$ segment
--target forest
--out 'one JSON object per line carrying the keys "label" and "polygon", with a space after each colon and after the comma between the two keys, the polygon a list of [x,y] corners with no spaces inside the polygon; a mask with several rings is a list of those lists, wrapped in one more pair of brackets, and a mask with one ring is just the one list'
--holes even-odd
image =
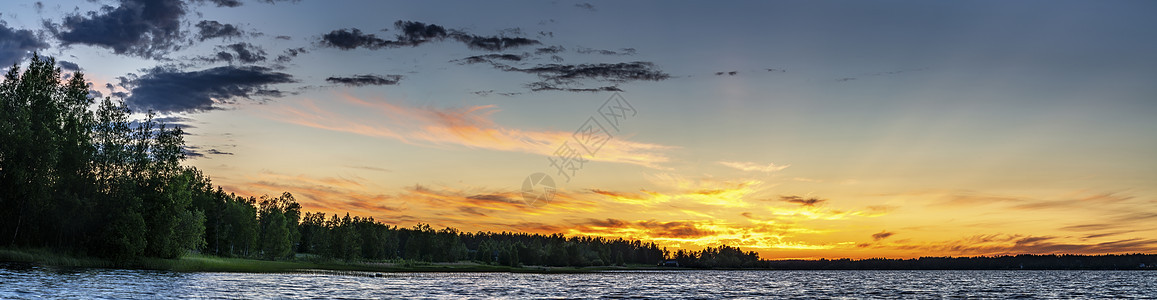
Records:
{"label": "forest", "polygon": [[653,264],[664,259],[664,250],[651,243],[630,240],[517,233],[461,232],[453,228],[435,229],[424,223],[407,229],[386,225],[369,217],[304,212],[289,191],[278,196],[245,197],[224,191],[199,170],[181,164],[185,158],[183,129],[160,122],[150,111],[137,121],[123,102],[92,98],[82,72],[63,73],[52,58],[33,55],[26,69],[14,64],[0,85],[0,183],[0,245],[10,247],[36,247],[121,261],[142,257],[175,258],[191,251],[220,256],[279,260],[292,258],[299,253],[344,260],[371,260],[402,259],[432,262],[453,262],[467,260],[504,265],[585,266]]}
{"label": "forest", "polygon": [[160,122],[150,111],[137,121],[123,102],[91,97],[82,72],[63,73],[52,58],[33,55],[26,69],[14,64],[0,84],[0,209],[0,248],[40,248],[125,262],[140,258],[176,258],[192,252],[225,257],[289,260],[305,255],[343,261],[380,261],[397,259],[426,262],[450,262],[467,261],[506,266],[548,266],[565,267],[651,265],[705,268],[838,269],[1046,269],[1054,268],[1145,269],[1157,264],[1157,255],[1027,255],[998,257],[840,260],[761,260],[758,254],[725,245],[695,251],[679,250],[673,253],[652,243],[624,239],[503,232],[463,232],[453,228],[436,229],[424,223],[406,229],[388,225],[370,217],[304,212],[289,191],[277,196],[245,197],[224,191],[198,169],[181,164],[186,159],[183,129]]}

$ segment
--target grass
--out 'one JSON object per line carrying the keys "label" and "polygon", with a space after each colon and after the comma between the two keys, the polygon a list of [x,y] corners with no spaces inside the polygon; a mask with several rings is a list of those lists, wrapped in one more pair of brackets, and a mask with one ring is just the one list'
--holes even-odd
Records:
{"label": "grass", "polygon": [[74,255],[52,251],[45,249],[22,249],[0,248],[0,262],[8,262],[27,263],[43,265],[66,267],[97,268],[107,268],[116,267],[116,264],[111,261],[78,255]]}
{"label": "grass", "polygon": [[537,266],[515,267],[481,264],[473,262],[435,263],[405,260],[392,260],[376,262],[345,261],[321,258],[313,255],[298,255],[293,260],[275,261],[241,258],[230,258],[199,254],[186,255],[177,259],[143,258],[126,262],[116,262],[102,259],[56,252],[45,249],[22,249],[0,248],[0,262],[11,262],[63,267],[94,268],[110,268],[164,270],[183,272],[228,272],[261,273],[319,272],[332,273],[381,272],[505,272],[528,273],[576,273],[608,270],[604,268],[538,267]]}

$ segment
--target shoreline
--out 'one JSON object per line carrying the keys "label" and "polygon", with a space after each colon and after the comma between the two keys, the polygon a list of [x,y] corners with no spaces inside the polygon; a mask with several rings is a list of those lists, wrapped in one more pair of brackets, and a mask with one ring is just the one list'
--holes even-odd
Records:
{"label": "shoreline", "polygon": [[[1100,270],[1155,271],[1153,264],[1142,267],[1094,268],[985,268],[981,267],[967,268],[830,268],[782,267],[776,268],[706,268],[666,267],[642,265],[613,266],[569,267],[527,266],[515,267],[485,264],[466,261],[447,263],[438,263],[397,260],[372,262],[360,261],[344,261],[319,258],[311,255],[299,255],[293,260],[274,261],[248,258],[233,258],[199,254],[189,254],[176,259],[144,258],[121,262],[85,256],[77,256],[45,249],[22,249],[0,248],[0,265],[23,265],[65,268],[83,268],[149,270],[181,272],[272,273],[317,273],[362,276],[378,276],[382,273],[521,273],[556,274],[628,271],[698,271],[705,270],[728,271],[871,271],[910,270],[945,271],[976,270],[1018,271],[1047,270]],[[789,263],[792,261],[769,261],[769,263]]]}

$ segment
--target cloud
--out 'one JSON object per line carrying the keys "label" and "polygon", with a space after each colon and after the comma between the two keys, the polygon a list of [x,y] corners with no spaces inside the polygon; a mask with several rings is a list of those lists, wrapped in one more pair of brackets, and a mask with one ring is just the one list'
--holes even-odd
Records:
{"label": "cloud", "polygon": [[321,45],[346,50],[351,50],[361,47],[372,49],[387,47],[417,46],[430,41],[445,39],[449,34],[445,28],[437,25],[406,21],[397,21],[394,25],[402,34],[396,36],[396,40],[388,40],[380,38],[373,34],[367,34],[356,28],[335,30],[322,36]]}
{"label": "cloud", "polygon": [[789,165],[776,165],[773,163],[768,163],[767,165],[763,165],[758,163],[750,162],[724,161],[717,162],[722,165],[744,171],[774,172],[782,170],[791,166]]}
{"label": "cloud", "polygon": [[473,49],[492,51],[500,51],[530,45],[540,44],[540,41],[519,37],[493,36],[479,36],[460,31],[450,30],[438,25],[419,22],[398,20],[394,24],[395,29],[401,32],[392,40],[383,39],[373,34],[363,33],[360,29],[352,28],[334,30],[322,36],[320,45],[345,50],[350,50],[358,48],[377,49],[382,48],[415,47],[433,41],[439,41],[449,38],[460,42]]}
{"label": "cloud", "polygon": [[879,241],[890,237],[896,233],[892,232],[881,231],[880,233],[871,234],[874,241]]}
{"label": "cloud", "polygon": [[488,54],[482,55],[473,56],[458,60],[454,60],[463,64],[490,63],[492,63],[497,60],[516,61],[521,61],[522,57],[517,55],[509,54]]}
{"label": "cloud", "polygon": [[526,46],[541,44],[536,40],[521,37],[483,36],[471,35],[458,33],[454,35],[455,39],[465,44],[471,49],[475,49],[491,51],[499,51]]}
{"label": "cloud", "polygon": [[223,24],[217,21],[211,21],[205,20],[195,24],[199,31],[198,34],[199,41],[204,41],[208,39],[219,38],[229,38],[240,37],[243,33],[239,28],[231,24]]}
{"label": "cloud", "polygon": [[624,82],[641,80],[658,81],[668,79],[670,75],[659,70],[652,62],[627,62],[625,63],[604,63],[569,65],[559,64],[549,64],[523,69],[511,67],[506,68],[507,71],[513,71],[529,73],[539,75],[544,81],[559,84],[570,83],[585,79],[615,82]]}
{"label": "cloud", "polygon": [[1128,201],[1134,198],[1133,196],[1123,195],[1116,193],[1099,193],[1101,194],[1084,195],[1067,199],[1047,201],[1038,201],[1016,205],[1012,207],[1013,209],[1031,210],[1057,208],[1068,208],[1084,206],[1101,206]]}
{"label": "cloud", "polygon": [[735,224],[720,220],[681,220],[661,221],[652,219],[631,221],[612,218],[600,219],[589,218],[571,221],[572,225],[568,230],[570,234],[616,238],[636,239],[656,242],[662,246],[682,248],[700,247],[723,244],[751,249],[828,249],[834,246],[811,244],[790,240],[793,235],[820,232],[790,224],[759,223],[751,224]]}
{"label": "cloud", "polygon": [[536,49],[535,54],[541,55],[544,54],[555,54],[566,51],[565,47],[559,46],[549,46],[551,47],[540,48]]}
{"label": "cloud", "polygon": [[83,16],[78,14],[65,17],[61,25],[49,24],[49,28],[64,45],[81,44],[110,48],[117,54],[133,55],[149,58],[159,58],[171,51],[179,48],[183,35],[181,29],[181,19],[186,13],[184,3],[179,0],[121,0],[119,7],[104,6],[100,12],[90,12]]}
{"label": "cloud", "polygon": [[346,50],[350,50],[362,47],[373,49],[382,47],[390,42],[377,37],[373,34],[364,34],[358,29],[354,28],[352,29],[345,29],[335,30],[322,36],[321,45]]}
{"label": "cloud", "polygon": [[132,86],[132,92],[125,102],[135,110],[152,110],[160,112],[194,112],[212,110],[215,104],[226,103],[238,98],[250,99],[255,96],[278,97],[282,95],[281,91],[267,88],[272,84],[296,82],[292,76],[285,73],[275,72],[268,68],[253,66],[224,66],[204,70],[187,72],[155,67],[142,77],[130,80],[127,84]]}
{"label": "cloud", "polygon": [[234,44],[215,47],[219,51],[212,57],[202,59],[215,62],[218,61],[224,61],[230,63],[239,62],[245,64],[250,64],[265,61],[267,53],[259,47],[249,43],[242,42]]}
{"label": "cloud", "polygon": [[73,63],[68,61],[60,60],[56,61],[56,62],[63,70],[72,71],[80,71],[80,66],[75,63]]}
{"label": "cloud", "polygon": [[328,77],[325,81],[336,84],[342,84],[348,86],[384,85],[397,85],[402,78],[402,75],[384,75],[366,74],[364,75],[355,75],[348,77]]}
{"label": "cloud", "polygon": [[583,87],[591,82],[600,82],[623,83],[634,81],[658,81],[669,79],[670,75],[660,70],[651,62],[602,63],[570,65],[566,64],[551,64],[539,65],[528,68],[520,68],[489,61],[493,66],[501,71],[526,73],[538,75],[540,81],[529,83],[525,85],[533,91],[561,91],[584,92],[609,91],[622,91],[617,85],[589,88]]}
{"label": "cloud", "polygon": [[579,47],[575,52],[582,54],[595,54],[616,56],[627,55],[633,55],[637,53],[636,49],[632,48],[623,48],[618,51],[607,50],[586,48],[584,47]]}
{"label": "cloud", "polygon": [[597,11],[597,10],[592,4],[583,2],[585,3],[583,3],[575,4],[574,6],[579,8],[588,10],[593,11]]}
{"label": "cloud", "polygon": [[357,166],[350,165],[344,167],[350,168],[366,170],[380,172],[386,172],[388,173],[393,171],[388,169],[378,167],[366,166]]}
{"label": "cloud", "polygon": [[447,30],[440,26],[432,24],[426,24],[421,22],[405,21],[400,20],[395,22],[395,28],[403,33],[397,36],[396,43],[409,46],[416,46],[429,41],[434,40],[442,39],[448,36]]}
{"label": "cloud", "polygon": [[632,222],[610,218],[606,219],[589,219],[583,222],[576,224],[581,228],[580,230],[587,233],[600,232],[604,233],[623,232],[632,232],[637,235],[644,235],[654,239],[660,238],[691,239],[700,238],[714,235],[718,232],[701,227],[702,222],[698,221],[671,221],[665,222],[653,220],[632,221]]}
{"label": "cloud", "polygon": [[955,255],[1003,255],[1026,254],[1099,254],[1122,253],[1140,253],[1157,251],[1157,239],[1135,238],[1120,239],[1109,241],[1093,243],[1083,243],[1068,241],[1056,236],[1031,236],[1000,234],[972,236],[953,241],[912,244],[901,243],[877,247],[888,247],[906,250],[940,253],[947,253]]}
{"label": "cloud", "polygon": [[8,27],[6,22],[0,20],[0,68],[6,68],[14,64],[21,63],[33,52],[37,50],[47,48],[49,45],[37,37],[32,31],[24,29],[18,30]]}
{"label": "cloud", "polygon": [[[535,131],[503,127],[493,121],[491,115],[498,111],[494,105],[488,105],[441,109],[429,107],[410,107],[379,100],[369,101],[346,95],[339,101],[329,101],[326,105],[345,106],[372,114],[364,117],[344,115],[339,117],[335,112],[319,107],[309,100],[303,101],[299,107],[285,107],[278,111],[272,111],[274,119],[304,126],[397,140],[410,144],[429,147],[443,147],[453,145],[489,150],[519,152],[551,156],[563,142],[572,138],[573,131]],[[616,138],[607,142],[590,160],[633,164],[655,168],[669,159],[663,152],[673,147],[632,141],[622,138]]]}
{"label": "cloud", "polygon": [[669,196],[654,192],[643,190],[641,194],[635,193],[627,193],[610,191],[598,189],[591,189],[590,192],[598,195],[605,196],[606,198],[618,203],[639,204],[646,205],[670,201],[671,197]]}
{"label": "cloud", "polygon": [[234,153],[221,151],[217,149],[210,149],[206,152],[209,154],[218,155],[234,155]]}
{"label": "cloud", "polygon": [[237,7],[243,4],[238,0],[191,0],[191,2],[199,3],[210,2],[214,3],[219,7]]}
{"label": "cloud", "polygon": [[936,206],[948,206],[952,207],[965,206],[973,206],[1002,203],[1021,203],[1027,200],[1025,199],[1017,197],[990,195],[981,194],[969,191],[956,191],[944,196],[945,200],[932,204]]}
{"label": "cloud", "polygon": [[286,63],[290,61],[294,58],[301,54],[308,53],[308,52],[303,46],[298,48],[290,48],[285,50],[284,54],[280,55],[276,58],[277,62]]}
{"label": "cloud", "polygon": [[791,203],[798,204],[802,206],[813,207],[822,204],[828,200],[811,197],[813,198],[805,198],[798,196],[781,196],[780,199],[785,202]]}
{"label": "cloud", "polygon": [[621,92],[624,91],[616,86],[607,86],[592,88],[572,88],[560,87],[543,82],[534,82],[534,83],[527,84],[531,91],[555,91],[578,92]]}

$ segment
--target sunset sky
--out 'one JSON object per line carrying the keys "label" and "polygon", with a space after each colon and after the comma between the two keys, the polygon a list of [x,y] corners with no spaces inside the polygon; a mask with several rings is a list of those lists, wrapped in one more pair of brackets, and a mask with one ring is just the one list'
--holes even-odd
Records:
{"label": "sunset sky", "polygon": [[[79,68],[92,83],[93,96],[123,99],[135,111],[155,110],[163,120],[186,128],[191,164],[229,191],[254,196],[291,192],[307,211],[360,215],[408,228],[419,222],[466,231],[509,231],[634,238],[674,249],[696,249],[722,243],[760,252],[762,258],[798,258],[960,256],[1029,253],[1157,253],[1157,1],[730,1],[710,2],[658,1],[454,1],[96,0],[92,1],[5,1],[0,4],[0,65],[24,64],[34,50],[57,59],[67,73]],[[522,182],[533,173],[549,174],[557,188],[550,201],[526,204]],[[583,160],[562,171],[551,163],[578,153]]]}

